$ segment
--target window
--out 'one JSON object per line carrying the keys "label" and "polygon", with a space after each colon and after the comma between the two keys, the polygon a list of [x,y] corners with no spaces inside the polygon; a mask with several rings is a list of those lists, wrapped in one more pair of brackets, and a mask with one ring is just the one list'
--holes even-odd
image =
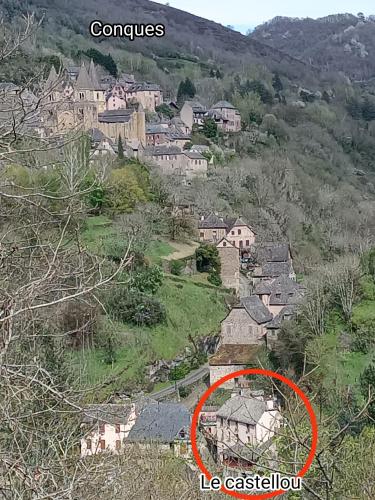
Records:
{"label": "window", "polygon": [[116,433],[120,433],[121,428],[120,430],[120,424],[116,424],[115,427],[115,431]]}
{"label": "window", "polygon": [[121,449],[121,440],[116,440],[115,444],[115,448],[117,451]]}
{"label": "window", "polygon": [[231,231],[231,234],[234,235],[235,235],[235,231]]}
{"label": "window", "polygon": [[281,297],[281,293],[276,293],[276,298],[280,299]]}
{"label": "window", "polygon": [[226,247],[227,246],[226,242],[223,242],[223,247]]}
{"label": "window", "polygon": [[200,232],[200,238],[204,238],[204,232]]}
{"label": "window", "polygon": [[238,235],[241,235],[241,229],[238,229]]}
{"label": "window", "polygon": [[87,450],[91,451],[92,449],[92,441],[91,439],[87,439],[86,442],[86,446]]}
{"label": "window", "polygon": [[292,292],[290,292],[288,293],[289,297],[293,297],[294,293]]}
{"label": "window", "polygon": [[105,432],[105,423],[99,423],[99,432],[102,436]]}
{"label": "window", "polygon": [[99,99],[99,95],[98,91],[96,95],[97,99],[98,101]]}
{"label": "window", "polygon": [[246,246],[248,247],[250,244],[249,240],[246,240]]}
{"label": "window", "polygon": [[105,440],[100,440],[100,448],[101,450],[105,450],[106,449],[106,445]]}
{"label": "window", "polygon": [[79,95],[80,100],[83,100],[84,98],[84,93],[82,92],[80,92]]}
{"label": "window", "polygon": [[243,246],[243,241],[241,240],[240,239],[239,244],[240,248],[244,247]]}

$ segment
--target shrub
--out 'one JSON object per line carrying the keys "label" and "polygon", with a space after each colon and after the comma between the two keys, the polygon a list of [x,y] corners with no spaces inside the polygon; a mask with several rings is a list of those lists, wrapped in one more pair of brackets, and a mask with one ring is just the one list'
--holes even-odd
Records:
{"label": "shrub", "polygon": [[149,267],[144,268],[139,271],[131,275],[130,282],[130,288],[138,291],[142,293],[150,294],[154,295],[163,283],[163,270],[157,265]]}
{"label": "shrub", "polygon": [[144,326],[153,326],[166,320],[166,311],[164,306],[155,298],[139,292],[139,291],[130,290],[125,287],[118,287],[111,292],[107,298],[106,304],[109,312],[114,319],[127,323]]}
{"label": "shrub", "polygon": [[170,380],[175,381],[183,379],[189,373],[191,369],[189,363],[185,362],[184,362],[176,366],[170,371],[169,378]]}
{"label": "shrub", "polygon": [[214,271],[218,274],[220,273],[221,265],[218,250],[215,245],[207,244],[201,244],[197,249],[195,254],[197,266],[197,270],[200,272],[209,272]]}
{"label": "shrub", "polygon": [[220,275],[215,271],[211,271],[207,279],[212,284],[216,286],[220,286],[222,285],[222,281]]}
{"label": "shrub", "polygon": [[180,276],[184,268],[184,262],[180,260],[173,260],[172,262],[171,260],[170,270],[171,274],[172,274],[176,276]]}
{"label": "shrub", "polygon": [[192,391],[191,387],[180,387],[179,390],[179,394],[181,398],[185,398],[190,395]]}

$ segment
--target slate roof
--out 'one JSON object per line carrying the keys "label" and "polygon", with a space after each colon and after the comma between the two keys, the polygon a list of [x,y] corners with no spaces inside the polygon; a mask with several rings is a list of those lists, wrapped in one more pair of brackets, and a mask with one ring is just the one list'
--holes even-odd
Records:
{"label": "slate roof", "polygon": [[182,152],[180,148],[176,146],[169,146],[161,145],[159,146],[150,146],[145,148],[144,154],[147,156],[152,156],[171,155],[175,155],[182,154]]}
{"label": "slate roof", "polygon": [[98,114],[98,121],[102,123],[125,123],[129,122],[134,111],[133,109],[121,109],[117,110],[107,110],[103,112]]}
{"label": "slate roof", "polygon": [[265,242],[267,243],[262,243],[255,246],[254,249],[256,253],[257,259],[259,263],[270,262],[287,262],[289,259],[289,253],[290,249],[288,243],[283,243]]}
{"label": "slate roof", "polygon": [[205,113],[207,112],[207,108],[197,101],[186,101],[191,107],[193,111],[193,113]]}
{"label": "slate roof", "polygon": [[241,302],[241,306],[245,308],[248,313],[252,318],[254,320],[259,324],[263,324],[268,322],[272,320],[273,316],[257,295],[253,295],[251,296],[242,298],[240,302]]}
{"label": "slate roof", "polygon": [[285,273],[270,281],[258,283],[255,288],[255,294],[260,295],[270,295],[270,305],[284,305],[297,302],[302,297],[305,287],[304,287],[293,280]]}
{"label": "slate roof", "polygon": [[213,106],[212,105],[212,109],[236,109],[232,104],[227,101],[223,100],[218,102]]}
{"label": "slate roof", "polygon": [[234,396],[226,401],[218,411],[217,416],[222,418],[236,421],[242,423],[253,425],[257,424],[262,416],[267,410],[267,406],[266,402],[256,398],[240,396]]}
{"label": "slate roof", "polygon": [[146,134],[168,134],[169,132],[168,127],[164,127],[163,125],[159,124],[151,124],[146,126]]}
{"label": "slate roof", "polygon": [[191,159],[196,159],[205,160],[205,157],[201,154],[197,152],[188,151],[184,151],[185,156],[186,156]]}
{"label": "slate roof", "polygon": [[225,117],[224,117],[222,113],[219,111],[215,109],[211,109],[205,114],[210,118],[212,118],[216,120],[221,120],[225,122],[230,121]]}
{"label": "slate roof", "polygon": [[126,404],[96,404],[88,405],[83,411],[83,422],[85,423],[92,424],[96,422],[103,422],[111,424],[126,424],[131,413],[131,402]]}
{"label": "slate roof", "polygon": [[254,273],[254,277],[265,277],[274,278],[283,275],[289,275],[292,270],[290,262],[266,262],[259,270]]}
{"label": "slate roof", "polygon": [[95,90],[95,87],[84,64],[82,64],[76,82],[76,88],[79,89],[86,89]]}
{"label": "slate roof", "polygon": [[127,92],[150,91],[161,91],[161,87],[158,85],[153,83],[143,82],[139,82],[131,85],[130,86],[127,90]]}
{"label": "slate roof", "polygon": [[191,417],[189,411],[182,405],[178,403],[166,403],[152,402],[144,407],[140,413],[134,425],[129,433],[128,441],[133,442],[149,442],[170,443],[174,441],[182,430],[189,436]]}
{"label": "slate roof", "polygon": [[227,224],[220,217],[215,214],[211,213],[211,214],[204,218],[204,220],[200,220],[198,224],[198,228],[222,228],[227,229]]}
{"label": "slate roof", "polygon": [[266,325],[267,329],[278,329],[280,328],[282,323],[286,317],[291,316],[292,316],[296,313],[297,307],[296,305],[287,305],[275,316],[271,322]]}
{"label": "slate roof", "polygon": [[260,347],[259,345],[235,344],[222,344],[218,349],[214,355],[209,358],[209,365],[212,366],[235,365],[245,365],[252,361],[257,353]]}

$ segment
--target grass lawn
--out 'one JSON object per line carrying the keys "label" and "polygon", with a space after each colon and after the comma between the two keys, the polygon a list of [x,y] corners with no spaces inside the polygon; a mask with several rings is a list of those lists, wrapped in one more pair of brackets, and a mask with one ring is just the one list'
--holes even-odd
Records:
{"label": "grass lawn", "polygon": [[92,253],[103,254],[103,245],[104,241],[107,241],[112,238],[114,239],[116,238],[116,234],[113,227],[113,221],[109,218],[103,215],[99,215],[101,216],[88,217],[85,222],[85,226],[81,234],[83,242]]}
{"label": "grass lawn", "polygon": [[160,265],[162,258],[167,256],[171,254],[175,251],[175,248],[165,241],[161,240],[153,240],[150,244],[148,249],[146,253],[146,256],[152,263]]}

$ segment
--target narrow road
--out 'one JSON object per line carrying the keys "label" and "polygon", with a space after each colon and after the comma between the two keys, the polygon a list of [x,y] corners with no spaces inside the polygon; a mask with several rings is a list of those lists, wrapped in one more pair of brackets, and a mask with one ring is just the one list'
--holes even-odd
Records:
{"label": "narrow road", "polygon": [[182,387],[186,387],[195,383],[199,381],[205,377],[209,372],[209,367],[207,363],[201,367],[189,373],[185,378],[178,381],[172,383],[170,386],[153,393],[149,395],[152,399],[160,400],[164,398],[173,394],[176,388]]}

